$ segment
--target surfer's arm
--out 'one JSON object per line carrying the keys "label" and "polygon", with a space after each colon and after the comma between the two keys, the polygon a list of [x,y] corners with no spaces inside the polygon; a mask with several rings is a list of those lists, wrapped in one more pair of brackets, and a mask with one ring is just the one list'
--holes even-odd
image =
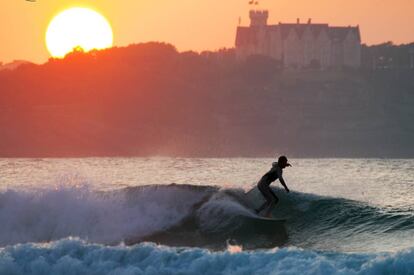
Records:
{"label": "surfer's arm", "polygon": [[289,193],[290,191],[285,182],[282,176],[281,178],[280,176],[279,180],[281,184],[282,184],[286,191],[287,192]]}

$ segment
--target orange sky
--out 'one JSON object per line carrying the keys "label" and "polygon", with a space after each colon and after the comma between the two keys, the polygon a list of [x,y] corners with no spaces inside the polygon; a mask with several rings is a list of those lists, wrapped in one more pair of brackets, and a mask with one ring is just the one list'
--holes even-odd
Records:
{"label": "orange sky", "polygon": [[[0,61],[7,62],[17,59],[29,60],[35,62],[45,62],[49,57],[44,40],[44,35],[49,22],[54,15],[68,7],[76,6],[91,7],[103,14],[111,22],[114,33],[114,44],[119,46],[148,41],[162,41],[172,43],[180,50],[195,50],[200,51],[206,49],[212,50],[224,47],[233,47],[235,38],[235,31],[240,15],[244,26],[248,24],[248,0],[145,0],[38,0],[34,3],[23,0],[1,0],[0,7]],[[261,7],[270,10],[270,23],[285,22],[294,22],[298,16],[305,22],[310,16],[314,22],[326,22],[332,25],[360,25],[363,42],[371,44],[387,41],[393,41],[397,43],[405,43],[414,41],[414,0],[269,0],[261,0]]]}

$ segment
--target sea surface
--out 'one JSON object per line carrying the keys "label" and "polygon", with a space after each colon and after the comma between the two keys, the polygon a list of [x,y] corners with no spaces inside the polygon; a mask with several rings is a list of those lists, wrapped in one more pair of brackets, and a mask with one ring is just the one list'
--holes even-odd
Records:
{"label": "sea surface", "polygon": [[287,221],[276,223],[255,219],[251,208],[263,203],[263,198],[254,186],[260,177],[269,170],[274,159],[254,158],[120,158],[0,159],[0,275],[7,274],[414,274],[414,159],[290,159],[293,167],[284,169],[284,178],[291,191],[287,194],[278,182],[271,184],[281,201],[273,213],[274,218]]}

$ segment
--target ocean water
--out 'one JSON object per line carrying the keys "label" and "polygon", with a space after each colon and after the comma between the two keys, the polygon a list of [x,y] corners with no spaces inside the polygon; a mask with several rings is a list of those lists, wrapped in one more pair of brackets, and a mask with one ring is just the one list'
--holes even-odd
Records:
{"label": "ocean water", "polygon": [[273,213],[274,217],[287,221],[271,224],[253,219],[252,207],[264,201],[254,184],[271,167],[272,159],[232,158],[224,159],[164,158],[83,158],[79,159],[0,159],[0,274],[378,274],[414,274],[414,159],[291,159],[293,167],[284,169],[284,177],[291,192],[286,194],[278,182],[272,184],[281,201]]}

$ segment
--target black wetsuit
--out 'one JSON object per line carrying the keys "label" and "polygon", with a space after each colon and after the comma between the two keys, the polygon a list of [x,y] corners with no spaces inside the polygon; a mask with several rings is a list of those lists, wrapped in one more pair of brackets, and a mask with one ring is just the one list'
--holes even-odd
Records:
{"label": "black wetsuit", "polygon": [[282,169],[279,167],[277,162],[274,162],[272,166],[271,170],[266,173],[257,184],[259,190],[262,194],[265,197],[266,201],[259,209],[255,209],[257,213],[261,212],[264,209],[269,206],[273,203],[276,205],[277,204],[279,200],[278,198],[270,188],[270,184],[274,181],[279,178],[283,181],[282,174]]}

